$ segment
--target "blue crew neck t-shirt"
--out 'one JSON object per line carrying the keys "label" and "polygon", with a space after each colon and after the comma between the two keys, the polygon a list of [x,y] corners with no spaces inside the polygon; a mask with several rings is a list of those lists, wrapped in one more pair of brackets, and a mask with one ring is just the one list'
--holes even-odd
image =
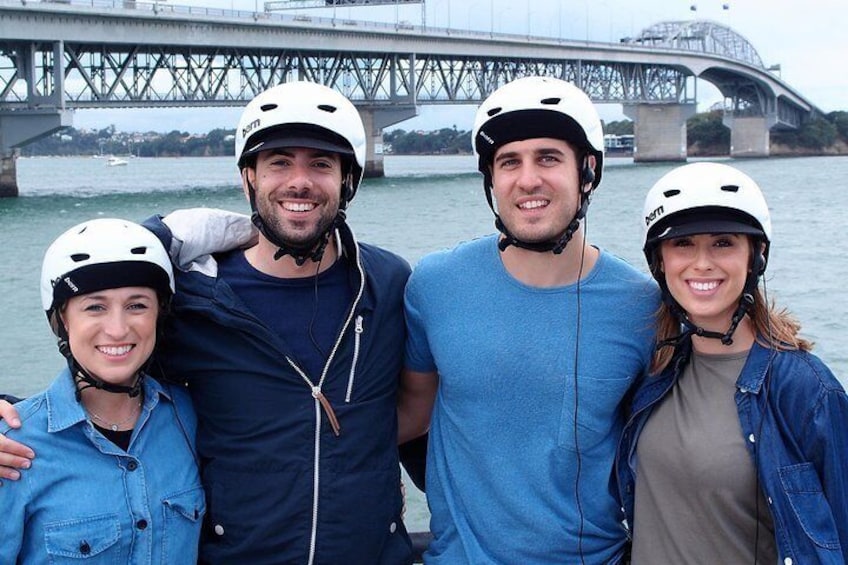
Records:
{"label": "blue crew neck t-shirt", "polygon": [[219,257],[219,276],[229,284],[233,291],[262,323],[286,343],[293,360],[312,378],[317,380],[320,375],[353,299],[353,291],[348,275],[347,262],[342,256],[331,267],[315,276],[300,278],[280,278],[268,275],[254,268],[247,260],[242,249]]}

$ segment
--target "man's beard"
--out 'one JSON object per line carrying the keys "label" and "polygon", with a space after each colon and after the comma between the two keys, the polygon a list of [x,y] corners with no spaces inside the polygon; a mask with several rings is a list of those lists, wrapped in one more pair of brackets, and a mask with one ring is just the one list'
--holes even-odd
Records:
{"label": "man's beard", "polygon": [[[332,228],[338,210],[325,208],[317,222],[311,229],[305,229],[309,220],[282,221],[276,214],[274,210],[269,206],[267,200],[257,207],[265,225],[265,229],[279,241],[290,247],[310,251],[316,247],[322,236]],[[299,229],[292,229],[285,224],[292,225]]]}

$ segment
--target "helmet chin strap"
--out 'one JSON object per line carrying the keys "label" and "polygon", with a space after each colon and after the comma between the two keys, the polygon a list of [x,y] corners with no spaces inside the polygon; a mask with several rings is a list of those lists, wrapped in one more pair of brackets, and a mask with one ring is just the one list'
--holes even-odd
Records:
{"label": "helmet chin strap", "polygon": [[748,276],[738,305],[731,319],[731,323],[725,333],[707,330],[693,323],[689,318],[685,311],[671,295],[665,283],[661,284],[663,295],[672,312],[682,324],[683,330],[679,335],[666,339],[658,343],[656,347],[657,350],[667,346],[676,347],[691,335],[720,340],[723,345],[730,346],[733,342],[732,336],[744,317],[754,305],[754,292],[759,276],[751,272]]}
{"label": "helmet chin strap", "polygon": [[142,368],[135,376],[135,382],[130,386],[112,384],[101,380],[93,376],[84,368],[78,363],[71,353],[69,344],[66,336],[61,336],[58,341],[58,347],[62,355],[66,357],[69,367],[76,385],[75,396],[77,402],[81,402],[81,395],[83,391],[92,388],[118,394],[127,394],[131,399],[140,395],[144,376],[144,368],[150,363],[149,359]]}
{"label": "helmet chin strap", "polygon": [[505,251],[510,245],[520,248],[541,253],[551,252],[556,255],[561,254],[580,226],[580,221],[585,217],[590,201],[590,191],[580,190],[580,205],[565,230],[555,239],[538,242],[528,242],[520,240],[511,233],[495,210],[491,192],[491,177],[486,174],[485,185],[485,192],[488,204],[495,217],[495,228],[504,235],[498,242],[498,247],[501,252]]}
{"label": "helmet chin strap", "polygon": [[[256,204],[256,194],[253,184],[247,179],[250,204],[252,210],[251,221],[264,237],[278,248],[274,255],[274,260],[278,260],[286,255],[291,256],[298,267],[303,266],[308,259],[316,263],[321,261],[332,234],[346,221],[346,214],[344,210],[346,205],[345,201],[340,202],[339,209],[333,221],[326,230],[317,235],[313,238],[299,245],[295,245],[285,241],[269,229],[258,211]],[[345,194],[345,187],[342,187],[342,194]]]}

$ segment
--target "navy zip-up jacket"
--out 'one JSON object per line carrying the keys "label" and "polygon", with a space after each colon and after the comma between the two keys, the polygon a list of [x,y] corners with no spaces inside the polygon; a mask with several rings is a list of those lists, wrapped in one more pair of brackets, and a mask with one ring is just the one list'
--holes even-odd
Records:
{"label": "navy zip-up jacket", "polygon": [[[340,325],[339,335],[322,376],[303,374],[284,343],[249,312],[227,284],[213,275],[216,265],[206,256],[205,267],[178,265],[173,313],[157,354],[164,374],[186,380],[198,417],[197,445],[208,502],[200,553],[203,563],[396,565],[409,562],[412,548],[401,518],[402,502],[397,447],[396,394],[403,358],[405,334],[402,299],[410,268],[402,258],[376,247],[358,243],[346,225],[339,230],[338,239],[350,265],[354,302],[348,316]],[[145,222],[173,252],[170,229],[157,217]],[[318,388],[334,409],[341,429],[337,437],[318,398]]]}

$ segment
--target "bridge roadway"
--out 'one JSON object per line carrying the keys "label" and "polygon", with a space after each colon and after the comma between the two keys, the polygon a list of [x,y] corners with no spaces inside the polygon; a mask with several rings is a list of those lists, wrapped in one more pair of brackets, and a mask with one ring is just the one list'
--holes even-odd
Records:
{"label": "bridge roadway", "polygon": [[416,115],[419,104],[477,104],[493,90],[513,78],[535,73],[556,76],[580,85],[596,103],[623,103],[625,113],[635,121],[635,161],[686,160],[686,119],[696,112],[696,76],[714,84],[725,97],[725,124],[731,128],[731,151],[734,156],[766,156],[771,128],[794,128],[820,111],[804,97],[766,69],[752,45],[727,27],[708,22],[663,22],[643,31],[639,36],[614,44],[522,35],[513,35],[258,12],[234,11],[125,0],[34,2],[27,0],[0,0],[0,194],[16,194],[14,149],[72,124],[74,108],[242,105],[260,91],[279,82],[303,79],[321,82],[339,90],[356,102],[369,131],[367,175],[382,175],[382,129]]}

